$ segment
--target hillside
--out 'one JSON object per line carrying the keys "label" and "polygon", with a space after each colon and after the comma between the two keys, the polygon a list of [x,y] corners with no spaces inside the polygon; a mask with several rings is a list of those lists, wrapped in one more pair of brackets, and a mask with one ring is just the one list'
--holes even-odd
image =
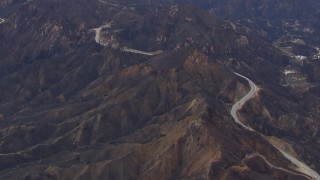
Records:
{"label": "hillside", "polygon": [[[229,112],[232,104],[242,97],[249,89],[247,82],[235,75],[233,71],[244,74],[256,82],[262,92],[243,108],[241,114],[253,128],[264,134],[288,140],[297,152],[297,156],[317,170],[320,166],[317,160],[319,134],[316,129],[319,125],[318,109],[313,106],[318,101],[317,86],[301,91],[282,86],[283,75],[282,71],[292,60],[272,44],[271,40],[253,29],[227,21],[207,11],[191,5],[179,5],[148,3],[142,1],[126,2],[75,0],[65,1],[59,0],[11,1],[7,0],[0,3],[0,17],[5,20],[0,25],[0,167],[0,179],[207,179],[307,179],[285,157],[258,133],[248,131],[235,123]],[[292,117],[296,117],[295,124],[290,125]],[[269,112],[261,116],[260,111]]]}

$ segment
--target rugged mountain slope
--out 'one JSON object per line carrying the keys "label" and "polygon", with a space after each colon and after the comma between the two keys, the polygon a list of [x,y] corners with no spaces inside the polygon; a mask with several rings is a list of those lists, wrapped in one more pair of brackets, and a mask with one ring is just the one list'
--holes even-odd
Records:
{"label": "rugged mountain slope", "polygon": [[[314,39],[318,33],[319,34],[319,1],[313,0],[303,2],[299,0],[248,0],[244,1],[240,0],[225,0],[227,1],[217,0],[213,1],[209,0],[201,0],[197,1],[187,0],[182,0],[168,1],[164,0],[165,3],[192,4],[209,10],[225,18],[235,22],[238,22],[244,25],[259,29],[267,34],[271,37],[275,38],[287,33],[287,31],[297,35],[303,35],[310,38],[308,40],[312,41],[312,35]],[[315,38],[313,42],[318,42]]]}
{"label": "rugged mountain slope", "polygon": [[[247,27],[273,42],[273,45],[278,48],[286,55],[291,58],[286,67],[282,65],[281,72],[295,72],[287,74],[276,74],[276,77],[282,77],[281,81],[274,81],[274,84],[267,83],[263,77],[257,78],[264,82],[264,86],[259,97],[246,109],[242,112],[250,116],[244,116],[250,121],[250,125],[259,130],[263,133],[270,136],[274,135],[290,142],[301,156],[314,167],[319,168],[318,160],[320,159],[317,152],[319,151],[319,103],[319,72],[319,40],[320,22],[319,13],[320,1],[312,1],[303,2],[298,0],[286,1],[282,0],[274,1],[263,0],[253,1],[240,1],[236,0],[218,1],[198,1],[178,0],[165,3],[183,4],[187,3],[202,7],[227,19],[236,24]],[[256,66],[253,71],[261,71],[261,66]],[[270,71],[266,77],[274,73]],[[249,67],[253,67],[251,63]]]}
{"label": "rugged mountain slope", "polygon": [[[219,178],[252,177],[259,176],[267,178],[288,177],[300,177],[282,170],[271,167],[262,159],[256,155],[256,151],[275,165],[285,167],[288,162],[257,134],[252,140],[252,134],[243,130],[234,123],[223,106],[222,99],[231,99],[238,93],[234,91],[236,81],[231,73],[215,64],[209,63],[205,57],[196,52],[185,58],[179,53],[159,60],[163,61],[182,60],[176,65],[159,69],[158,62],[153,61],[148,64],[144,64],[133,66],[111,76],[100,77],[79,94],[81,101],[55,108],[47,109],[44,114],[15,120],[10,118],[4,121],[13,121],[15,125],[4,129],[5,139],[2,143],[2,152],[11,154],[1,155],[2,177],[7,178],[16,175],[20,178],[25,177],[55,178],[64,177],[77,177],[85,179],[89,177],[96,178],[137,178],[148,179],[158,178],[162,179],[175,178]],[[256,170],[256,164],[262,167]],[[45,139],[33,138],[39,136]],[[65,119],[61,116],[70,116]]]}
{"label": "rugged mountain slope", "polygon": [[[258,76],[265,77],[267,81],[279,81],[279,66],[289,63],[285,57],[271,51],[275,50],[252,32],[234,26],[195,8],[187,7],[179,8],[174,6],[168,9],[164,9],[154,13],[154,7],[143,6],[134,10],[128,8],[116,7],[106,4],[105,11],[110,12],[99,15],[87,13],[92,16],[93,22],[79,16],[68,24],[68,18],[72,17],[69,11],[65,11],[65,6],[72,6],[72,0],[60,6],[36,1],[24,5],[14,13],[6,18],[6,22],[1,30],[3,41],[1,51],[1,63],[2,83],[1,87],[5,87],[2,92],[3,108],[3,113],[7,116],[23,109],[23,102],[29,102],[37,96],[34,105],[63,101],[70,98],[94,79],[103,74],[110,74],[133,64],[137,64],[146,60],[146,58],[122,52],[124,47],[133,48],[145,51],[152,51],[161,50],[165,53],[182,49],[195,48],[220,62],[240,71],[248,70],[254,72],[250,68],[266,67],[257,71]],[[95,36],[93,28],[103,26],[109,23],[113,24],[111,28],[103,28],[98,42],[108,47],[104,48],[94,42]],[[75,11],[81,12],[81,7],[75,7]],[[92,10],[98,5],[91,3]],[[95,18],[100,19],[101,23],[96,23]],[[15,106],[15,102],[19,102],[20,107]],[[33,16],[35,12],[40,16]],[[197,14],[190,13],[195,10]],[[55,13],[61,11],[61,14]]]}
{"label": "rugged mountain slope", "polygon": [[[0,25],[0,107],[1,113],[0,128],[0,177],[4,179],[14,178],[67,179],[75,178],[84,179],[94,178],[101,179],[199,179],[256,179],[302,179],[306,177],[295,171],[295,167],[258,134],[250,132],[238,126],[232,119],[229,113],[230,106],[248,90],[248,84],[234,75],[230,69],[250,75],[268,91],[279,87],[281,68],[289,63],[289,59],[274,48],[262,37],[248,29],[235,26],[205,11],[189,6],[159,6],[146,4],[104,1],[40,1],[4,1],[1,5],[1,15],[6,21]],[[147,56],[148,52],[156,56]]]}

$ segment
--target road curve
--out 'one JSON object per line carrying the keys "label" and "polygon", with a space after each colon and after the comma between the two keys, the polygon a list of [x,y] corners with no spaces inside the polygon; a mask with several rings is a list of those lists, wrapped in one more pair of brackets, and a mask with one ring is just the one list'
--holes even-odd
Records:
{"label": "road curve", "polygon": [[241,74],[235,73],[236,75],[245,79],[249,82],[251,90],[237,102],[233,105],[231,110],[231,114],[234,120],[244,128],[249,130],[251,131],[255,131],[250,127],[246,126],[241,122],[237,116],[238,109],[239,110],[240,110],[245,102],[247,101],[256,93],[257,89],[256,85],[249,79]]}
{"label": "road curve", "polygon": [[1,18],[0,19],[0,24],[4,23],[5,21],[5,19]]}
{"label": "road curve", "polygon": [[96,43],[102,45],[102,46],[106,46],[106,45],[101,39],[101,33],[102,29],[106,28],[110,28],[112,23],[112,20],[111,22],[101,26],[97,28],[92,29],[95,33],[95,39]]}
{"label": "road curve", "polygon": [[[103,42],[102,35],[101,37],[101,32],[103,29],[107,29],[112,27],[112,25],[113,21],[110,22],[97,28],[94,28],[89,31],[95,31],[95,42],[103,46],[106,46],[110,43]],[[134,53],[136,54],[140,54],[144,55],[151,56],[157,55],[162,53],[164,51],[160,50],[152,52],[148,52],[134,49],[125,47],[123,47],[122,46],[121,51],[126,52]],[[1,23],[1,17],[0,19],[0,25]],[[99,2],[103,2],[105,1],[101,1]]]}
{"label": "road curve", "polygon": [[[232,116],[236,123],[240,124],[242,127],[251,131],[256,131],[252,129],[252,128],[245,125],[240,121],[237,115],[237,113],[248,100],[253,97],[253,95],[257,92],[257,88],[255,84],[248,78],[240,74],[236,73],[233,73],[240,77],[246,79],[250,85],[250,91],[243,97],[232,106],[231,112],[230,112]],[[309,176],[313,178],[313,179],[320,180],[320,175],[305,164],[294,157],[290,155],[276,146],[274,144],[273,146],[281,152],[283,156],[297,166],[298,166],[300,172]],[[263,137],[265,136],[261,134]]]}

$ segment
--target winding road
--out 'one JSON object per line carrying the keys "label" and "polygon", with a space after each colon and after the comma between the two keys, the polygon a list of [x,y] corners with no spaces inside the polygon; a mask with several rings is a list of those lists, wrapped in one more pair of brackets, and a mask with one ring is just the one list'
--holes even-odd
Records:
{"label": "winding road", "polygon": [[96,43],[97,43],[103,46],[107,46],[106,45],[101,39],[101,33],[102,29],[107,28],[111,28],[112,24],[111,26],[112,22],[111,22],[109,23],[108,23],[104,25],[97,28],[95,28],[93,29],[95,33],[95,39]]}
{"label": "winding road", "polygon": [[[242,127],[251,131],[256,131],[252,129],[252,128],[245,125],[240,121],[237,115],[237,113],[248,100],[250,100],[257,91],[258,89],[256,85],[248,78],[240,74],[236,73],[233,73],[240,77],[245,79],[250,85],[250,91],[243,97],[237,102],[233,105],[230,113],[235,121],[237,123],[242,126]],[[290,155],[276,146],[274,144],[273,146],[277,149],[278,149],[281,154],[287,159],[297,166],[299,171],[302,173],[307,175],[313,178],[313,179],[320,180],[320,175],[305,164],[294,157]],[[258,132],[256,132],[262,135],[263,137],[265,136]]]}
{"label": "winding road", "polygon": [[[101,36],[101,32],[103,29],[107,29],[112,27],[112,25],[113,21],[110,22],[97,28],[94,28],[89,31],[95,31],[95,42],[103,46],[106,46],[110,43],[103,42],[103,40]],[[151,52],[148,52],[135,49],[124,47],[123,47],[119,49],[121,49],[121,51],[126,52],[137,54],[139,54],[149,56],[153,56],[161,54],[164,51],[160,50],[155,51]],[[1,21],[1,17],[0,19]]]}
{"label": "winding road", "polygon": [[5,19],[1,18],[0,19],[0,24],[4,23],[5,21]]}
{"label": "winding road", "polygon": [[249,79],[241,74],[235,73],[238,76],[245,79],[249,82],[251,88],[249,92],[237,102],[233,105],[231,110],[231,114],[234,120],[244,128],[249,130],[251,131],[255,131],[250,127],[246,126],[241,122],[237,116],[238,109],[239,111],[246,102],[247,101],[257,92],[257,88],[255,84]]}

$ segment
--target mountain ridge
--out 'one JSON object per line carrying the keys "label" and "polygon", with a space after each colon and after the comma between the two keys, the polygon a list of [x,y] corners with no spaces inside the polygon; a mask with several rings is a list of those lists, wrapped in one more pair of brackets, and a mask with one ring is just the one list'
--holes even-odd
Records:
{"label": "mountain ridge", "polygon": [[[0,121],[0,177],[6,179],[15,177],[19,178],[44,179],[77,178],[82,179],[94,178],[173,179],[179,178],[194,179],[232,179],[236,178],[251,179],[256,177],[268,179],[303,179],[288,160],[268,142],[259,135],[247,131],[233,121],[229,111],[233,103],[248,91],[249,86],[246,81],[233,75],[233,71],[242,73],[255,80],[261,88],[261,94],[245,105],[241,112],[244,122],[260,132],[287,139],[294,147],[299,147],[302,138],[311,142],[297,154],[318,170],[317,154],[309,152],[311,148],[318,148],[313,142],[317,137],[293,133],[288,125],[278,131],[279,117],[288,109],[297,110],[297,119],[306,118],[316,126],[315,109],[299,109],[299,103],[311,104],[298,97],[299,93],[280,85],[282,78],[282,69],[291,63],[291,59],[272,45],[270,40],[251,29],[225,20],[197,7],[186,5],[160,5],[144,3],[140,5],[102,1],[39,1],[24,3],[18,1],[7,1],[0,6],[3,10],[0,15],[5,18],[6,23],[0,25],[0,73],[0,106],[2,117]],[[134,52],[159,52],[152,57]],[[301,121],[293,130],[305,127],[305,121]],[[316,101],[317,96],[305,91],[308,96]],[[291,116],[284,118],[284,123],[289,123]],[[259,123],[266,123],[260,129]],[[283,103],[274,103],[281,99]],[[268,163],[273,165],[282,169],[272,167]],[[266,112],[261,116],[260,112]]]}

